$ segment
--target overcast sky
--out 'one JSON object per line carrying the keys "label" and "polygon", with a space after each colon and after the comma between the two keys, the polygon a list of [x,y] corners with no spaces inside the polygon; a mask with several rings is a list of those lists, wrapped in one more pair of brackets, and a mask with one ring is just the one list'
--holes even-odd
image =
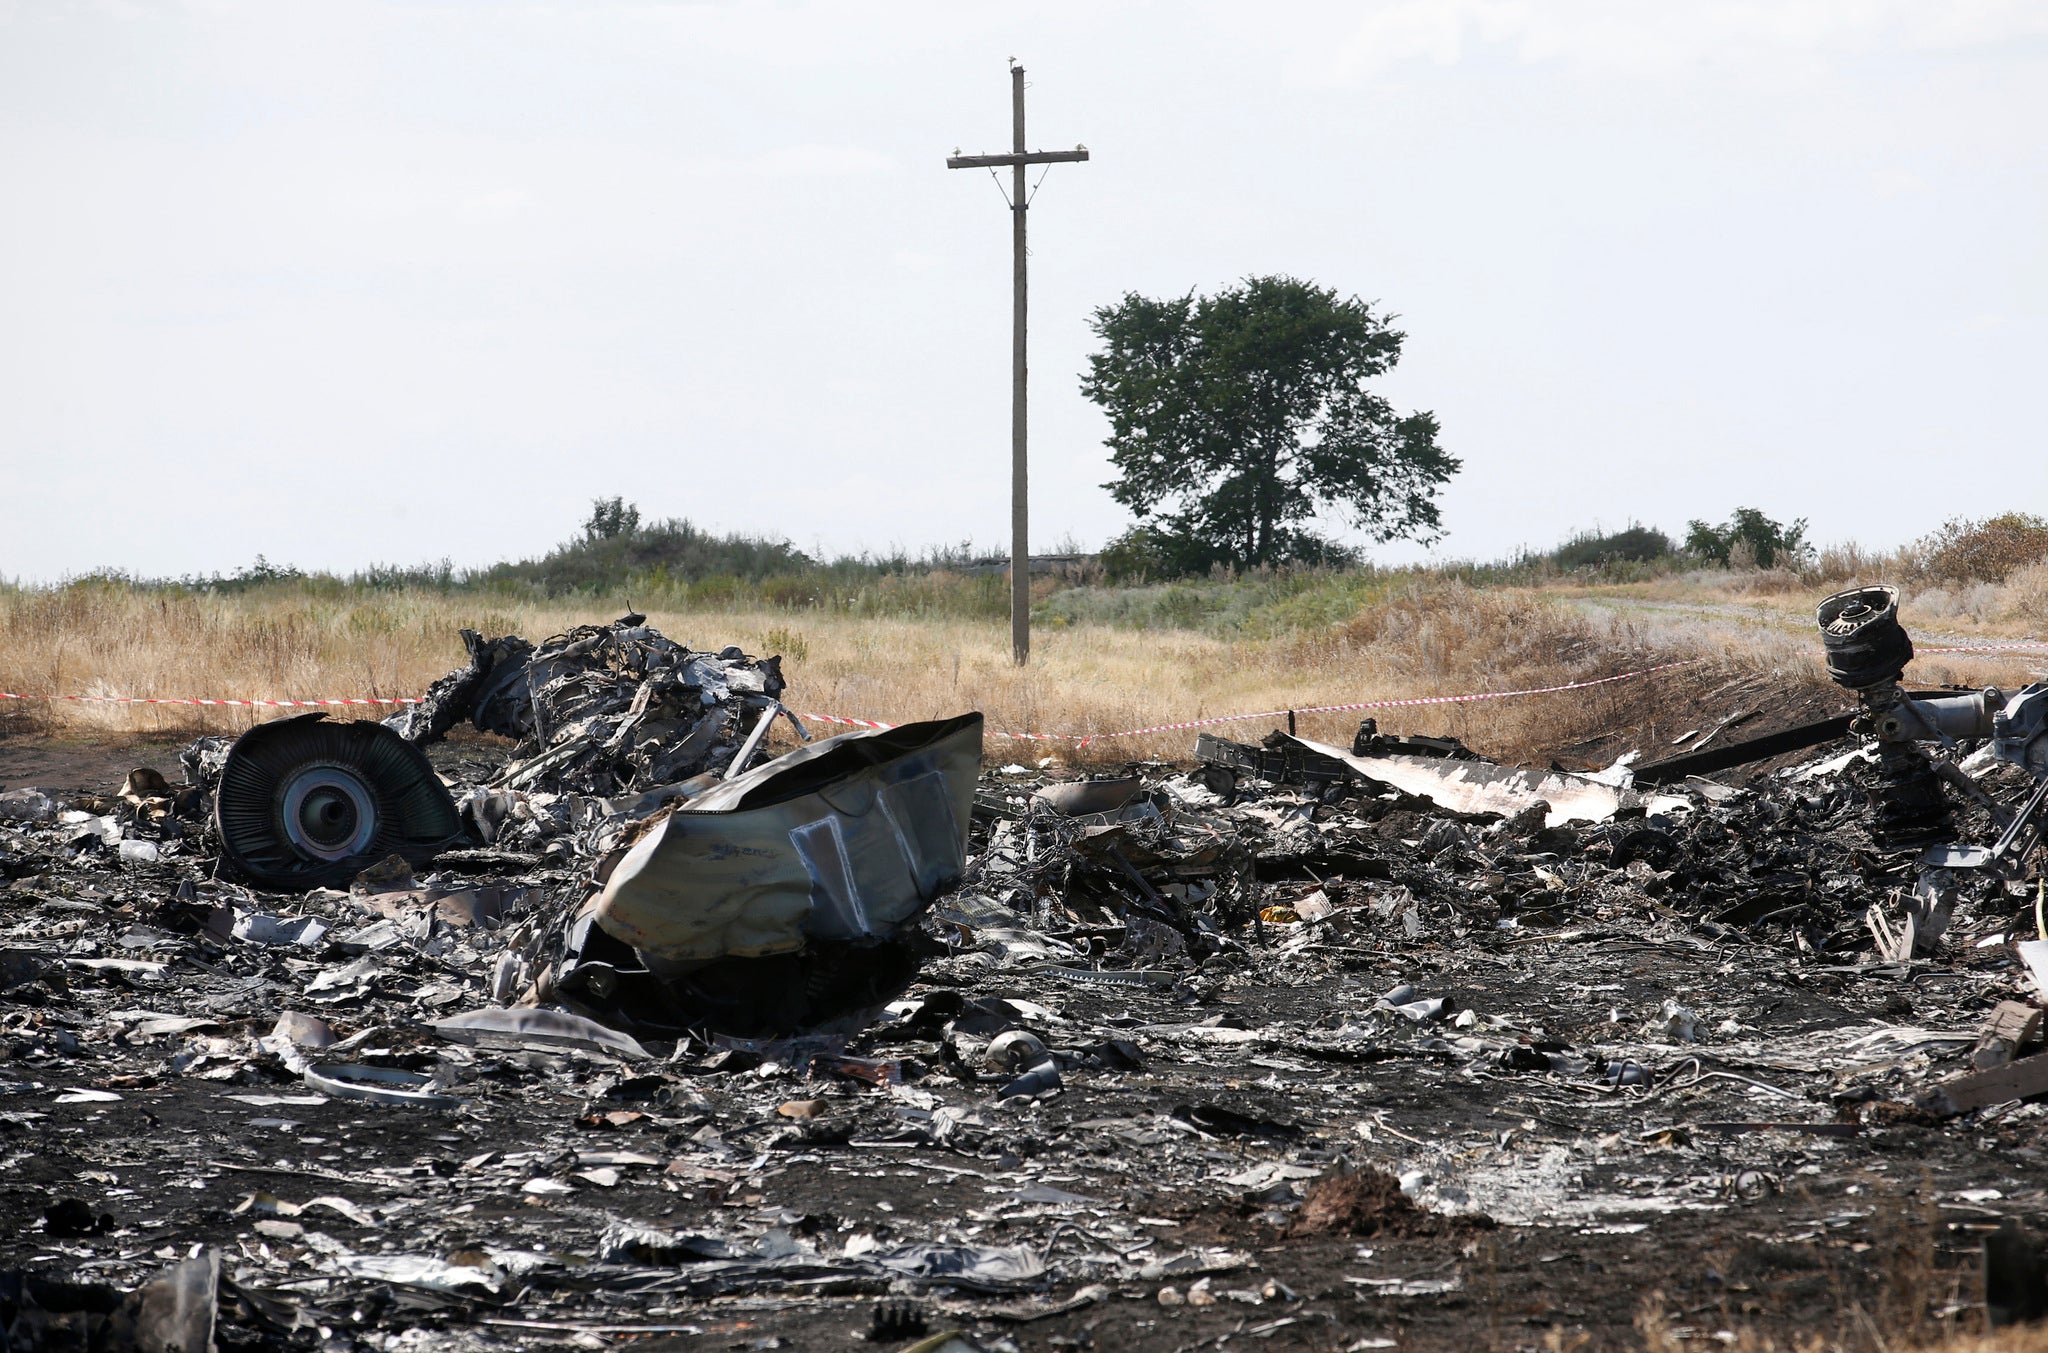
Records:
{"label": "overcast sky", "polygon": [[945,170],[945,154],[1008,148],[1008,57],[1028,66],[1032,144],[1092,149],[1091,164],[1054,167],[1032,209],[1034,544],[1099,543],[1128,522],[1105,492],[1104,418],[1078,395],[1091,309],[1132,290],[1163,296],[1283,271],[1383,303],[1409,336],[1386,392],[1400,407],[1433,409],[1465,470],[1445,493],[1443,556],[1484,558],[1635,518],[1670,530],[1750,504],[1830,538],[1896,544],[1958,513],[2048,509],[2041,389],[2048,358],[2048,4],[1827,1],[1662,4],[1503,0],[1223,4],[447,3],[0,0],[0,575],[43,580],[107,565],[158,575],[232,570],[262,555],[308,568],[531,555],[573,532],[593,495],[833,552],[1007,540],[1009,222],[986,172]]}

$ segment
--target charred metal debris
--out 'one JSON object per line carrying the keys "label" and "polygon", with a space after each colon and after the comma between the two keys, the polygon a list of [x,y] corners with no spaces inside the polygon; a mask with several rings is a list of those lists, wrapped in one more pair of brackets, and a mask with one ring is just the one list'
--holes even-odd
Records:
{"label": "charred metal debris", "polygon": [[[1072,779],[1055,766],[984,766],[978,714],[844,735],[761,759],[785,686],[776,660],[688,650],[632,616],[534,644],[464,633],[471,661],[386,725],[289,718],[187,749],[183,785],[145,768],[106,795],[30,786],[0,791],[0,1230],[0,1347],[512,1347],[731,1326],[1000,1349],[1022,1328],[1071,1331],[1164,1308],[1359,1336],[1453,1311],[1473,1228],[1576,1228],[1576,1243],[1730,1211],[1788,1240],[1851,1225],[1785,1185],[1858,1178],[1906,1132],[1942,1195],[1975,1199],[1949,1230],[1951,1248],[1994,1236],[1998,1315],[2048,1308],[2025,1223],[2048,1196],[2012,1153],[2040,1127],[2048,947],[2037,852],[2048,760],[2041,691],[1907,693],[1895,593],[1868,588],[1820,608],[1829,671],[1858,701],[1851,719],[1716,743],[1729,784],[1678,758],[1587,773],[1496,766],[1455,741],[1361,731],[1344,747],[1275,732],[1256,746],[1203,735],[1191,764]],[[1422,1249],[1359,1259],[1353,1237],[1384,1232]],[[462,722],[514,742],[441,741]]]}

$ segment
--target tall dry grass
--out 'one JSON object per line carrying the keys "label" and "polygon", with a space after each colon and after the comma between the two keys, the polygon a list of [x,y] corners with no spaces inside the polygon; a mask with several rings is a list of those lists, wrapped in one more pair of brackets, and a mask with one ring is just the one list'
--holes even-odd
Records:
{"label": "tall dry grass", "polygon": [[[700,649],[732,645],[784,656],[793,708],[893,722],[981,709],[992,732],[1090,734],[1253,711],[1549,684],[1609,674],[1657,658],[1627,626],[1589,619],[1526,593],[1483,591],[1459,583],[1420,581],[1362,610],[1348,622],[1266,639],[1203,631],[1074,624],[1038,632],[1029,668],[1011,665],[1005,624],[967,619],[893,619],[782,611],[649,612],[662,632]],[[53,590],[0,591],[0,690],[31,694],[302,699],[415,693],[463,659],[459,628],[540,637],[611,616],[557,603],[476,603],[457,593],[393,591],[346,599],[315,597],[287,584],[234,594],[156,593],[110,584],[81,584]],[[1450,732],[1506,757],[1532,754],[1549,745],[1561,696],[1534,700],[1381,712],[1382,725],[1403,731]],[[276,711],[162,706],[37,703],[7,711],[45,731],[82,735],[168,734],[245,726]],[[1194,734],[1178,730],[1096,744],[1091,755],[1104,758],[1186,758]],[[1020,759],[1072,754],[1072,744],[994,739],[993,754]],[[1303,715],[1304,733],[1347,741],[1359,714]],[[1267,723],[1235,725],[1236,735],[1255,739]],[[1583,696],[1571,707],[1598,710],[1601,696]]]}
{"label": "tall dry grass", "polygon": [[[1503,760],[1532,759],[1633,717],[1646,700],[1678,698],[1727,669],[1782,672],[1789,680],[1820,681],[1817,646],[1800,633],[1709,613],[1575,610],[1568,589],[1487,588],[1426,574],[1372,588],[1339,624],[1316,617],[1282,633],[1081,623],[1040,628],[1029,668],[1011,665],[1005,623],[965,617],[867,617],[783,609],[649,610],[651,621],[681,643],[783,654],[796,710],[895,722],[981,709],[992,732],[1091,735],[1239,713],[1556,685],[1684,658],[1704,661],[1682,675],[1533,698],[1373,711],[1388,731],[1450,733]],[[459,629],[542,637],[613,614],[565,602],[515,601],[437,590],[337,592],[283,583],[231,593],[152,590],[94,581],[53,589],[0,589],[0,690],[30,694],[293,699],[414,694],[463,659]],[[0,702],[0,720],[68,736],[168,735],[246,726],[277,711],[169,706]],[[1174,730],[1092,744],[1084,759],[1186,759],[1194,733]],[[992,755],[1005,759],[1076,758],[1073,743],[992,738]],[[1302,715],[1305,735],[1346,742],[1361,714]],[[2012,661],[1918,673],[1921,679],[2013,680]],[[1253,740],[1279,719],[1224,726],[1224,734]],[[2048,576],[2020,575],[2006,586],[2048,589]]]}

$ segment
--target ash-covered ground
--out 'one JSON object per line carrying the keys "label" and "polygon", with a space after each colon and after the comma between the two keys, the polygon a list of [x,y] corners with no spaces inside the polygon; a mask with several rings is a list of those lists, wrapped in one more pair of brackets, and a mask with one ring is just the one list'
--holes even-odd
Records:
{"label": "ash-covered ground", "polygon": [[[1874,849],[1856,767],[1811,773],[1851,742],[1675,790],[1595,825],[1455,814],[1361,780],[1297,787],[1143,766],[1144,794],[1104,818],[1059,819],[1029,799],[1057,771],[993,765],[982,777],[967,878],[921,922],[935,954],[885,1018],[845,1040],[646,1042],[646,1058],[588,1047],[453,1042],[431,1021],[488,1005],[501,962],[585,867],[571,858],[487,852],[312,894],[269,895],[220,878],[199,829],[119,800],[111,770],[164,757],[18,737],[0,741],[0,787],[56,790],[57,817],[0,823],[0,1303],[17,1349],[111,1340],[121,1297],[193,1257],[218,1257],[216,1345],[223,1348],[903,1348],[958,1330],[956,1349],[1320,1349],[1641,1346],[1641,1321],[1703,1346],[1746,1329],[1783,1341],[1821,1331],[1853,1347],[1977,1318],[1982,1235],[2044,1210],[2039,1104],[2009,1102],[1944,1120],[1914,1105],[1926,1086],[1962,1068],[1987,1012],[2025,983],[2008,941],[2034,934],[2033,896],[2006,884],[1970,892],[1933,957],[1877,962],[1864,913],[1911,885],[1910,858]],[[297,1068],[338,1060],[418,1074],[447,1107],[323,1095]],[[433,749],[446,779],[473,784],[510,756],[510,743],[475,735]],[[1695,712],[1703,728],[1754,691]]]}

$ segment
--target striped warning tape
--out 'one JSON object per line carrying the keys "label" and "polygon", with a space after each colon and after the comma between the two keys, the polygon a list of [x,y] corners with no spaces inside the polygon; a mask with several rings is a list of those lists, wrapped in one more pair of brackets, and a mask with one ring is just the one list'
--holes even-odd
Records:
{"label": "striped warning tape", "polygon": [[1916,653],[1923,654],[2015,652],[2034,652],[2048,649],[2048,641],[2027,641],[1995,644],[1916,648]]}
{"label": "striped warning tape", "polygon": [[[1082,747],[1095,741],[1117,739],[1302,714],[1469,703],[1559,693],[1630,680],[1654,673],[1694,665],[1706,659],[1690,659],[1666,663],[1609,676],[1542,687],[1507,691],[1378,700],[1319,706],[1305,706],[1191,720],[1097,734],[1056,734],[990,731],[987,736],[1015,740],[1073,742]],[[2048,650],[2048,641],[2029,641],[1990,645],[1921,648],[1920,653],[2026,652]],[[896,725],[876,721],[807,713],[798,715],[802,719],[844,726],[885,730]]]}
{"label": "striped warning tape", "polygon": [[[797,712],[796,717],[805,721],[876,730],[888,730],[899,726],[893,723],[817,713]],[[1108,737],[1123,736],[1119,734],[1089,735],[1050,733],[1012,732],[989,730],[984,736],[1017,740],[1057,742],[1085,742],[1093,736]],[[1240,716],[1250,718],[1263,717],[1258,715]]]}
{"label": "striped warning tape", "polygon": [[1698,664],[1705,659],[1690,659],[1665,663],[1609,676],[1536,688],[1444,696],[1418,697],[1355,702],[1322,706],[1307,706],[1181,722],[1084,737],[1079,740],[1082,746],[1099,739],[1128,737],[1298,714],[1455,704],[1524,697],[1577,690],[1629,680],[1659,672]]}
{"label": "striped warning tape", "polygon": [[[1317,706],[1304,706],[1190,720],[1097,734],[1043,733],[992,731],[987,736],[1016,740],[1071,742],[1084,746],[1092,742],[1281,717],[1288,715],[1464,703],[1532,696],[1576,690],[1624,681],[1659,672],[1697,664],[1705,659],[1691,659],[1665,663],[1614,675],[1536,688],[1443,696],[1399,698]],[[888,723],[815,713],[798,713],[800,719],[838,725],[883,730],[896,726]]]}
{"label": "striped warning tape", "polygon": [[[988,736],[1018,741],[1067,742],[1083,746],[1094,742],[1303,714],[1470,703],[1560,693],[1626,681],[1659,672],[1698,664],[1706,659],[1691,659],[1659,664],[1605,677],[1518,690],[1376,700],[1317,706],[1301,706],[1161,724],[1112,732],[1090,734],[990,731]],[[394,706],[420,703],[420,697],[336,697],[311,700],[141,697],[86,695],[46,696],[0,691],[0,700],[197,707],[308,708],[347,706]],[[1928,647],[1917,650],[1922,654],[2030,652],[2048,651],[2048,641],[2017,641],[1993,644]],[[809,722],[885,731],[897,725],[887,722],[820,713],[799,713],[796,717]]]}
{"label": "striped warning tape", "polygon": [[222,698],[165,698],[79,695],[42,696],[0,691],[0,699],[25,701],[223,707],[249,707],[282,708],[342,706],[382,706],[420,703],[420,697],[354,697],[305,700],[232,699]]}

